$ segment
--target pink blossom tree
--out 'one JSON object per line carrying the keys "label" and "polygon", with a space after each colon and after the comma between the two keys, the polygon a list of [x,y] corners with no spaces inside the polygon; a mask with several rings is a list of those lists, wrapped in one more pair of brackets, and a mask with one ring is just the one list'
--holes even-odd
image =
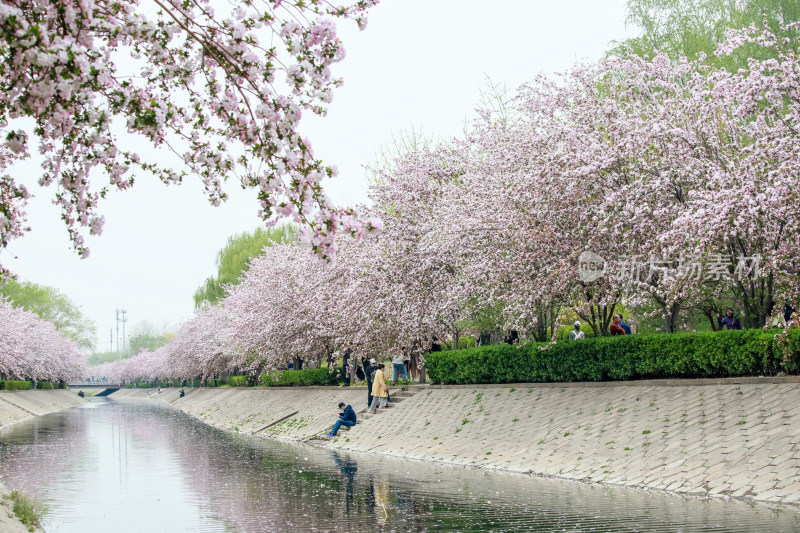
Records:
{"label": "pink blossom tree", "polygon": [[61,335],[53,324],[41,319],[33,313],[12,306],[10,302],[0,298],[0,373],[4,378],[48,380],[57,381],[74,379],[83,377],[86,365],[86,358],[73,341]]}

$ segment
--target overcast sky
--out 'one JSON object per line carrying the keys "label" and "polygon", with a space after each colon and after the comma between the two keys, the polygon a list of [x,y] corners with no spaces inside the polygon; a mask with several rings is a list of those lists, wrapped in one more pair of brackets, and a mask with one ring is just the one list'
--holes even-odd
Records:
{"label": "overcast sky", "polygon": [[[307,121],[300,129],[310,138],[317,156],[339,168],[341,176],[325,184],[330,195],[337,203],[350,205],[366,201],[365,163],[371,162],[392,137],[410,129],[442,137],[458,135],[474,110],[488,78],[513,89],[541,72],[552,73],[565,70],[578,61],[599,59],[612,41],[630,36],[633,30],[624,26],[625,0],[496,0],[492,2],[457,0],[384,0],[370,12],[368,28],[360,32],[343,21],[338,24],[348,57],[334,68],[334,74],[344,77],[344,85],[335,94],[327,118]],[[98,351],[110,350],[109,331],[115,328],[115,308],[124,306],[128,313],[128,331],[140,320],[177,325],[193,314],[193,293],[204,279],[215,274],[215,255],[229,236],[258,226],[256,193],[243,191],[236,182],[228,183],[229,202],[215,209],[206,202],[199,179],[169,187],[142,175],[130,191],[114,193],[100,208],[107,218],[102,237],[89,239],[91,257],[81,261],[71,249],[59,210],[50,204],[55,190],[43,190],[35,185],[37,166],[26,166],[26,176],[15,176],[36,195],[28,209],[32,232],[11,244],[0,258],[20,279],[57,287],[79,305],[98,327]]]}

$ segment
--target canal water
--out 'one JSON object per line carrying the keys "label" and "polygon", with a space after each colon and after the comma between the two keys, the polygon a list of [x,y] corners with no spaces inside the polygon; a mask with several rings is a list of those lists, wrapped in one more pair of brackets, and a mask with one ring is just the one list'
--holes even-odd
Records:
{"label": "canal water", "polygon": [[6,485],[35,497],[47,507],[44,527],[48,533],[148,532],[375,531],[676,531],[800,531],[800,514],[794,509],[778,509],[737,501],[703,500],[656,493],[426,464],[419,462],[349,454],[228,434],[211,428],[164,404],[105,400],[31,420],[0,432],[0,476]]}

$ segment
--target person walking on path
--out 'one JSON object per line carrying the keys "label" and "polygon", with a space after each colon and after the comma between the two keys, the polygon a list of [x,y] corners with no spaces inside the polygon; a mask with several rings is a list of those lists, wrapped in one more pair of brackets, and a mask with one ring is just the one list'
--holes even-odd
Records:
{"label": "person walking on path", "polygon": [[351,406],[347,405],[343,402],[339,402],[338,406],[340,411],[339,418],[335,423],[332,429],[326,436],[329,437],[335,437],[342,425],[349,427],[355,426],[357,422],[357,417],[355,412]]}
{"label": "person walking on path", "polygon": [[569,336],[569,340],[581,340],[585,339],[585,334],[581,330],[581,325],[580,321],[574,321],[574,329],[570,332]]}
{"label": "person walking on path", "polygon": [[610,327],[610,332],[611,336],[625,335],[625,331],[620,324],[621,320],[621,315],[617,314],[613,314],[613,321]]}
{"label": "person walking on path", "polygon": [[398,373],[402,373],[403,380],[407,380],[407,373],[405,364],[406,358],[406,349],[404,346],[400,351],[395,354],[392,361],[394,370],[392,382],[397,382],[398,377]]}
{"label": "person walking on path", "polygon": [[734,317],[734,311],[729,307],[726,311],[726,316],[723,318],[718,312],[718,324],[720,327],[725,326],[727,330],[741,330],[742,328],[741,324],[738,318]]}
{"label": "person walking on path", "polygon": [[386,408],[388,397],[388,390],[385,383],[384,372],[385,364],[379,364],[377,370],[374,375],[374,382],[372,388],[373,399],[368,412],[372,414],[376,414],[376,409],[379,399],[380,401],[380,408]]}
{"label": "person walking on path", "polygon": [[371,405],[373,397],[372,392],[373,383],[374,379],[374,374],[377,370],[376,361],[374,358],[371,358],[368,365],[365,366],[365,375],[367,383],[368,401],[368,407]]}

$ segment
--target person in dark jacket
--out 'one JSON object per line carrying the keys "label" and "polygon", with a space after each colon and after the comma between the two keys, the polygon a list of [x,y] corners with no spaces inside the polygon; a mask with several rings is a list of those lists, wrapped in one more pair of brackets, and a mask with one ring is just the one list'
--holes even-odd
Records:
{"label": "person in dark jacket", "polygon": [[344,402],[340,402],[338,406],[340,410],[339,418],[335,423],[332,429],[326,436],[329,437],[335,437],[342,425],[350,427],[355,426],[357,422],[356,413],[350,405],[346,405]]}
{"label": "person in dark jacket", "polygon": [[351,381],[350,374],[348,366],[349,366],[349,361],[351,357],[352,351],[350,348],[347,348],[343,355],[343,367],[342,369],[344,385],[345,387],[349,387]]}
{"label": "person in dark jacket", "polygon": [[742,327],[738,318],[734,317],[734,311],[729,307],[726,311],[726,316],[723,318],[718,312],[718,323],[720,327],[725,326],[729,330],[741,330]]}
{"label": "person in dark jacket", "polygon": [[620,320],[619,324],[623,329],[624,330],[626,335],[628,335],[632,334],[632,330],[630,325],[625,322],[623,317],[621,313],[618,315],[620,316]]}
{"label": "person in dark jacket", "polygon": [[511,329],[509,329],[507,334],[504,339],[504,342],[510,345],[517,344],[519,340],[519,336],[517,330]]}
{"label": "person in dark jacket", "polygon": [[376,360],[373,358],[371,358],[368,365],[365,365],[365,375],[367,383],[368,399],[368,407],[372,404],[372,394],[373,376],[375,371],[377,371]]}
{"label": "person in dark jacket", "polygon": [[429,352],[438,352],[442,351],[441,343],[440,342],[437,336],[433,336],[432,341],[432,343]]}

